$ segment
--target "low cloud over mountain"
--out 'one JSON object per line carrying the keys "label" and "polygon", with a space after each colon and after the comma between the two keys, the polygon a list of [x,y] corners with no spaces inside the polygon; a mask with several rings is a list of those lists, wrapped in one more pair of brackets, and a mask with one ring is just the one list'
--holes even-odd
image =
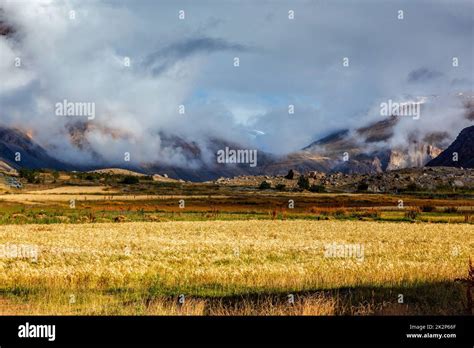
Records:
{"label": "low cloud over mountain", "polygon": [[[461,129],[473,124],[469,107],[473,93],[472,1],[460,1],[456,7],[442,1],[433,1],[429,6],[411,1],[388,3],[334,1],[323,3],[311,1],[265,1],[249,4],[236,2],[194,1],[155,2],[151,1],[61,1],[45,0],[30,2],[4,0],[0,4],[0,126],[27,134],[50,158],[80,168],[114,166],[167,170],[194,178],[233,173],[229,168],[216,165],[215,152],[228,144],[245,149],[258,149],[262,157],[256,170],[282,171],[283,163],[324,170],[375,170],[424,164],[451,143]],[[380,113],[380,104],[389,101],[423,103],[420,118],[401,117],[389,128],[389,134],[379,133],[372,128],[387,121]],[[54,105],[65,102],[94,103],[95,117],[58,115]],[[319,146],[316,141],[341,132],[341,139]],[[344,153],[348,151],[350,160],[339,162]],[[404,10],[404,19],[398,19],[399,9]],[[288,17],[289,10],[294,11],[294,20]],[[130,161],[123,162],[128,152]]]}

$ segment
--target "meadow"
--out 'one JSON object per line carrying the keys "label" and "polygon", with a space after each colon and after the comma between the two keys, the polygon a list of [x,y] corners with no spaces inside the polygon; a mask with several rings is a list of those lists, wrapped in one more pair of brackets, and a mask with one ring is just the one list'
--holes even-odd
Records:
{"label": "meadow", "polygon": [[211,183],[158,182],[146,177],[135,180],[123,175],[75,173],[29,173],[21,179],[22,189],[0,186],[0,315],[36,314],[41,315],[330,315],[395,315],[432,314],[451,315],[472,313],[472,277],[467,276],[474,245],[473,192],[467,191],[377,193],[313,192],[291,188],[262,190],[251,184],[234,186]]}
{"label": "meadow", "polygon": [[[0,227],[0,245],[17,245],[17,257],[0,257],[0,314],[152,315],[312,315],[437,314],[448,315],[466,313],[466,285],[455,280],[467,277],[469,257],[474,249],[474,230],[471,224],[448,224],[360,221],[275,220],[217,221],[192,221],[6,225]],[[362,258],[350,253],[327,255],[327,247],[335,244],[342,247],[356,245],[363,248]]]}

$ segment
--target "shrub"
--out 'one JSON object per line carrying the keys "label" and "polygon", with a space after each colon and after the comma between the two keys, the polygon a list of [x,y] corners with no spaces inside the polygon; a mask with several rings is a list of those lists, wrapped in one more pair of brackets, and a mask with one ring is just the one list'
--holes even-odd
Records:
{"label": "shrub", "polygon": [[318,185],[315,184],[311,185],[311,186],[309,190],[312,192],[314,192],[321,193],[326,192],[325,187],[322,185]]}
{"label": "shrub", "polygon": [[412,209],[410,209],[405,212],[405,218],[412,220],[415,220],[418,216],[420,212],[420,210],[416,208]]}
{"label": "shrub", "polygon": [[435,207],[430,205],[426,205],[421,207],[422,212],[431,212],[435,211]]}
{"label": "shrub", "polygon": [[283,191],[286,187],[286,185],[284,184],[279,183],[281,184],[277,184],[275,188],[278,190]]}
{"label": "shrub", "polygon": [[265,189],[269,189],[271,188],[271,184],[269,182],[265,181],[263,181],[262,183],[261,181],[261,185],[260,183],[259,189],[263,190]]}
{"label": "shrub", "polygon": [[139,181],[138,177],[134,176],[127,176],[123,178],[123,179],[120,183],[125,184],[132,185],[130,184],[135,184],[139,183]]}
{"label": "shrub", "polygon": [[362,182],[360,183],[359,183],[357,187],[357,191],[367,191],[369,186],[366,182]]}
{"label": "shrub", "polygon": [[306,177],[302,175],[302,176],[299,177],[298,182],[297,184],[300,189],[307,190],[310,188],[309,180],[310,179]]}
{"label": "shrub", "polygon": [[28,183],[35,183],[37,180],[38,182],[38,173],[34,170],[29,169],[25,168],[21,168],[18,172],[20,177],[26,179]]}
{"label": "shrub", "polygon": [[345,217],[347,214],[347,210],[342,208],[339,208],[334,211],[333,215],[337,217]]}
{"label": "shrub", "polygon": [[448,207],[444,209],[444,212],[447,213],[455,213],[459,210],[455,207]]}
{"label": "shrub", "polygon": [[351,217],[360,219],[361,220],[365,218],[375,219],[379,219],[381,216],[380,211],[373,209],[369,209],[371,210],[355,211],[351,213]]}
{"label": "shrub", "polygon": [[406,190],[409,191],[417,191],[418,189],[418,187],[416,183],[411,183],[407,185]]}

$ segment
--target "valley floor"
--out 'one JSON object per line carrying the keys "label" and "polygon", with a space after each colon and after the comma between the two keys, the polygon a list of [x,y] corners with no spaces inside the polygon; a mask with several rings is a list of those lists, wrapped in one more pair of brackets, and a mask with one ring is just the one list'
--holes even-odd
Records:
{"label": "valley floor", "polygon": [[468,261],[474,250],[474,230],[471,224],[441,224],[371,221],[247,220],[243,221],[192,221],[5,225],[0,227],[0,315],[18,314],[179,315],[312,315],[431,314],[452,315],[466,313],[466,285],[455,279],[466,278],[468,273]]}

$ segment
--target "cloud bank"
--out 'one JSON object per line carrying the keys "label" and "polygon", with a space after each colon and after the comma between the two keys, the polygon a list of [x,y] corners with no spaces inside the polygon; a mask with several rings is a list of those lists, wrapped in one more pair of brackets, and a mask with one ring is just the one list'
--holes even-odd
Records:
{"label": "cloud bank", "polygon": [[[428,102],[419,121],[404,119],[397,126],[393,144],[404,144],[409,134],[445,130],[453,137],[471,122],[464,117],[463,102],[457,94],[473,95],[473,2],[459,0],[455,5],[444,1],[404,1],[393,3],[365,0],[355,3],[348,1],[270,1],[248,2],[218,1],[21,1],[1,0],[0,21],[14,28],[13,34],[0,36],[0,123],[28,130],[57,158],[84,164],[93,163],[98,157],[113,163],[121,163],[125,152],[131,153],[133,163],[156,162],[185,166],[194,166],[179,149],[166,145],[159,134],[173,134],[206,147],[207,139],[218,138],[279,154],[295,151],[336,129],[361,127],[380,118],[379,104],[389,99],[402,101],[425,97]],[[64,100],[96,103],[95,120],[60,118],[54,114],[54,105]],[[81,145],[72,139],[70,129],[78,122],[87,123]],[[294,113],[288,113],[288,105],[294,105]],[[287,18],[290,10],[294,12],[294,19]],[[179,19],[180,11],[184,11],[184,19]],[[19,57],[22,65],[14,65]],[[453,67],[454,56],[459,64]],[[342,65],[346,57],[349,66]]]}

